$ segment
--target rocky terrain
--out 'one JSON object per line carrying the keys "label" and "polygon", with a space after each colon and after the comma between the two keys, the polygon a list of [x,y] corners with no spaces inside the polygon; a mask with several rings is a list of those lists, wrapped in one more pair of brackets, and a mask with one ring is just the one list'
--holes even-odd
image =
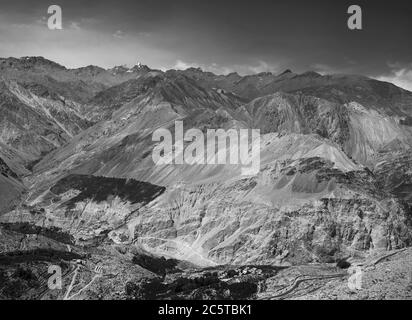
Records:
{"label": "rocky terrain", "polygon": [[[71,70],[40,57],[0,59],[0,197],[0,297],[4,299],[367,299],[411,299],[409,280],[412,238],[411,188],[412,93],[390,84],[355,75],[322,75],[312,72],[296,74],[289,70],[277,75],[270,73],[242,76],[237,74],[217,75],[197,69],[158,71],[139,64],[132,68],[118,67],[107,70],[93,66]],[[157,128],[168,128],[174,134],[176,120],[183,120],[184,129],[256,129],[260,130],[260,169],[257,175],[245,175],[242,164],[175,164],[155,165],[151,156],[156,145],[151,136]],[[62,290],[49,290],[47,285],[49,265],[60,265],[64,284]],[[364,272],[362,289],[348,289],[349,267],[360,266]]]}

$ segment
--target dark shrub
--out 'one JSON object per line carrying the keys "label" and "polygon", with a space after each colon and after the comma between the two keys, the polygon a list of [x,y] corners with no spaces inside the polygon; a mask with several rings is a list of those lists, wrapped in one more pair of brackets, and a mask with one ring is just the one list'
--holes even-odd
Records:
{"label": "dark shrub", "polygon": [[167,288],[161,281],[160,279],[156,278],[154,279],[145,280],[138,284],[131,282],[127,282],[125,288],[125,292],[127,296],[131,299],[142,300],[146,300],[155,299],[161,294],[165,292]]}
{"label": "dark shrub", "polygon": [[33,272],[29,269],[26,269],[22,267],[18,267],[14,273],[13,276],[14,278],[18,278],[22,279],[26,281],[35,280],[37,280],[37,278]]}
{"label": "dark shrub", "polygon": [[337,267],[341,268],[342,269],[346,269],[350,267],[351,265],[351,263],[350,263],[344,259],[341,259],[337,261]]}
{"label": "dark shrub", "polygon": [[171,259],[167,259],[163,257],[158,258],[142,254],[138,254],[133,257],[132,262],[150,271],[159,275],[163,276],[167,273],[175,270],[179,260]]}
{"label": "dark shrub", "polygon": [[237,274],[238,273],[234,270],[228,270],[227,273],[226,272],[227,277],[231,278],[236,276]]}
{"label": "dark shrub", "polygon": [[250,282],[238,282],[240,283],[235,283],[228,285],[228,289],[230,290],[232,300],[233,299],[243,299],[251,297],[251,296],[257,292],[258,288],[256,283]]}
{"label": "dark shrub", "polygon": [[18,279],[17,280],[13,280],[7,283],[2,292],[5,297],[11,299],[17,299],[22,297],[26,290],[26,286],[24,284],[22,280]]}
{"label": "dark shrub", "polygon": [[34,273],[30,269],[26,269],[22,267],[18,267],[15,272],[14,271],[13,278],[15,278],[20,279],[26,281],[28,286],[31,288],[36,288],[40,286],[38,279]]}

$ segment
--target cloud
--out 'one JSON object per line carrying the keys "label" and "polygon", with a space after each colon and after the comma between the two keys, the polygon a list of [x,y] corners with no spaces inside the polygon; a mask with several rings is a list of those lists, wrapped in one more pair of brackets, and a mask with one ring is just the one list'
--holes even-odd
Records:
{"label": "cloud", "polygon": [[394,84],[399,87],[403,88],[407,90],[412,91],[412,63],[408,66],[404,67],[399,67],[399,65],[397,64],[392,64],[393,68],[394,67],[389,74],[383,75],[376,78],[378,80],[383,81],[390,82]]}
{"label": "cloud", "polygon": [[344,73],[342,69],[340,69],[333,67],[332,66],[320,63],[317,63],[310,66],[313,71],[320,73],[318,74],[326,75],[342,73]]}
{"label": "cloud", "polygon": [[74,30],[81,30],[80,23],[76,21],[71,21],[69,25],[69,29]]}
{"label": "cloud", "polygon": [[113,35],[113,37],[120,39],[123,39],[125,37],[125,33],[121,30],[117,30]]}
{"label": "cloud", "polygon": [[181,60],[177,60],[175,64],[172,68],[173,69],[180,70],[184,70],[192,67],[195,68],[201,67],[198,64],[185,62]]}
{"label": "cloud", "polygon": [[47,20],[48,20],[46,16],[42,16],[42,17],[36,20],[35,23],[44,26],[42,25],[47,25]]}
{"label": "cloud", "polygon": [[[90,18],[81,18],[74,20],[69,21],[68,25],[68,29],[76,31],[85,29],[90,30],[97,29],[100,22],[100,20],[93,18],[88,17]],[[42,17],[42,18],[39,22],[46,19],[46,17]],[[64,24],[64,20],[63,18],[63,22]]]}
{"label": "cloud", "polygon": [[[151,44],[149,39],[126,33],[127,41],[119,39],[121,45],[113,42],[113,32],[118,29],[109,28],[110,30],[90,26],[94,21],[89,19],[86,24],[85,19],[71,20],[63,20],[63,30],[49,30],[46,24],[34,19],[23,21],[16,21],[0,12],[0,57],[42,56],[59,63],[69,68],[81,67],[93,64],[106,68],[121,64],[133,65],[139,60],[150,66],[155,68],[159,65],[170,65],[175,59],[170,51],[158,48]],[[78,22],[82,32],[68,27],[72,21]]]}
{"label": "cloud", "polygon": [[246,69],[250,70],[250,72],[255,73],[268,72],[272,72],[279,71],[278,68],[263,61],[258,61],[257,65],[246,66]]}
{"label": "cloud", "polygon": [[227,74],[235,71],[231,68],[221,66],[215,63],[213,63],[209,65],[200,64],[192,62],[186,62],[181,60],[177,60],[175,64],[172,67],[172,69],[181,70],[185,70],[189,68],[201,68],[202,70],[211,72],[217,74]]}
{"label": "cloud", "polygon": [[192,62],[186,62],[178,59],[172,67],[172,69],[183,70],[190,68],[201,68],[202,70],[211,72],[218,75],[224,74],[228,74],[233,72],[237,72],[244,75],[251,74],[255,74],[263,72],[271,72],[276,73],[280,71],[279,67],[265,62],[260,60],[255,63],[250,65],[242,64],[238,64],[227,66],[223,66],[216,63],[208,64],[209,65]]}

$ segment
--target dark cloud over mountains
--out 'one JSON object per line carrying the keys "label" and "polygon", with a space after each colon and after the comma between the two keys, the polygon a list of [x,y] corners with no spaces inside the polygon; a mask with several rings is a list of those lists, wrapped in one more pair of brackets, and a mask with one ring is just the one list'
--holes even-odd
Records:
{"label": "dark cloud over mountains", "polygon": [[[281,72],[288,67],[298,72],[313,70],[323,73],[358,73],[390,81],[411,89],[412,44],[409,40],[412,27],[412,4],[408,1],[354,1],[300,1],[296,0],[264,1],[162,1],[158,0],[144,1],[70,1],[62,0],[55,3],[62,7],[64,29],[60,31],[47,30],[47,7],[52,3],[42,0],[34,2],[4,0],[1,5],[0,16],[0,56],[18,56],[41,55],[69,66],[78,66],[93,64],[109,67],[118,64],[134,65],[137,59],[152,67],[164,69],[198,66],[216,73],[226,73],[234,71],[244,74],[266,71]],[[350,31],[347,27],[347,8],[352,4],[359,4],[363,11],[363,31]]]}

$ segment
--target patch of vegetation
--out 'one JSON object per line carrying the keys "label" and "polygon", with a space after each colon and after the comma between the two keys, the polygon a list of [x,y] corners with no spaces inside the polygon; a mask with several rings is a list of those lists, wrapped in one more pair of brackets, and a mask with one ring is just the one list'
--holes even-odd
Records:
{"label": "patch of vegetation", "polygon": [[234,299],[243,299],[251,296],[257,292],[258,288],[257,284],[253,282],[249,281],[245,281],[247,282],[239,282],[233,283],[228,285],[228,288],[231,294],[231,298]]}
{"label": "patch of vegetation", "polygon": [[133,257],[132,262],[152,272],[164,277],[167,273],[179,271],[177,268],[178,260],[174,259],[167,259],[163,257],[158,258],[142,254],[138,254]]}
{"label": "patch of vegetation", "polygon": [[161,282],[161,280],[157,278],[154,279],[142,281],[142,283],[138,284],[131,282],[127,282],[125,288],[126,295],[131,299],[146,300],[152,300],[157,298],[158,294],[167,290],[167,286]]}
{"label": "patch of vegetation", "polygon": [[345,259],[341,259],[337,261],[337,264],[336,264],[338,268],[344,269],[348,269],[351,265],[352,264]]}
{"label": "patch of vegetation", "polygon": [[220,280],[217,273],[207,272],[199,276],[192,278],[180,277],[169,283],[162,282],[160,278],[145,280],[138,284],[131,282],[127,282],[125,289],[126,294],[129,299],[190,299],[222,299],[226,300],[235,299],[246,299],[250,298],[257,292],[258,288],[257,284],[251,281],[243,281],[231,283]]}
{"label": "patch of vegetation", "polygon": [[400,119],[400,122],[398,122],[402,125],[408,126],[412,126],[412,117],[408,116],[406,117],[404,118],[406,119]]}
{"label": "patch of vegetation", "polygon": [[1,223],[0,226],[7,230],[8,230],[24,234],[34,234],[41,235],[65,244],[74,244],[74,238],[69,234],[64,232],[58,228],[53,226],[49,228],[38,226],[25,222],[21,222],[17,223]]}
{"label": "patch of vegetation", "polygon": [[98,202],[102,202],[107,200],[109,196],[117,196],[124,200],[128,201],[133,204],[138,203],[146,204],[150,202],[160,195],[165,191],[165,187],[157,186],[152,184],[131,179],[124,179],[104,177],[100,177],[89,175],[82,175],[72,174],[60,180],[51,188],[51,192],[57,195],[64,193],[72,189],[79,190],[79,194],[65,203],[68,208],[70,209],[74,208],[76,203],[88,199]]}
{"label": "patch of vegetation", "polygon": [[33,272],[32,270],[19,266],[16,270],[13,275],[13,278],[24,280],[28,285],[31,288],[35,288],[39,287],[40,283],[37,277]]}
{"label": "patch of vegetation", "polygon": [[0,254],[0,265],[9,265],[30,262],[39,261],[58,262],[62,260],[68,260],[81,259],[84,257],[76,253],[60,251],[49,249],[42,249],[38,249],[23,251],[16,251],[4,253]]}
{"label": "patch of vegetation", "polygon": [[3,296],[7,299],[12,299],[14,300],[20,298],[26,292],[27,288],[23,281],[19,279],[14,279],[8,282],[7,282],[2,291],[2,296]]}
{"label": "patch of vegetation", "polygon": [[3,283],[5,283],[7,279],[7,276],[5,271],[1,269],[0,270],[0,284]]}
{"label": "patch of vegetation", "polygon": [[19,299],[24,298],[24,295],[31,289],[36,289],[40,287],[40,282],[37,277],[31,269],[20,266],[18,266],[10,276],[7,276],[5,270],[0,270],[0,299]]}

